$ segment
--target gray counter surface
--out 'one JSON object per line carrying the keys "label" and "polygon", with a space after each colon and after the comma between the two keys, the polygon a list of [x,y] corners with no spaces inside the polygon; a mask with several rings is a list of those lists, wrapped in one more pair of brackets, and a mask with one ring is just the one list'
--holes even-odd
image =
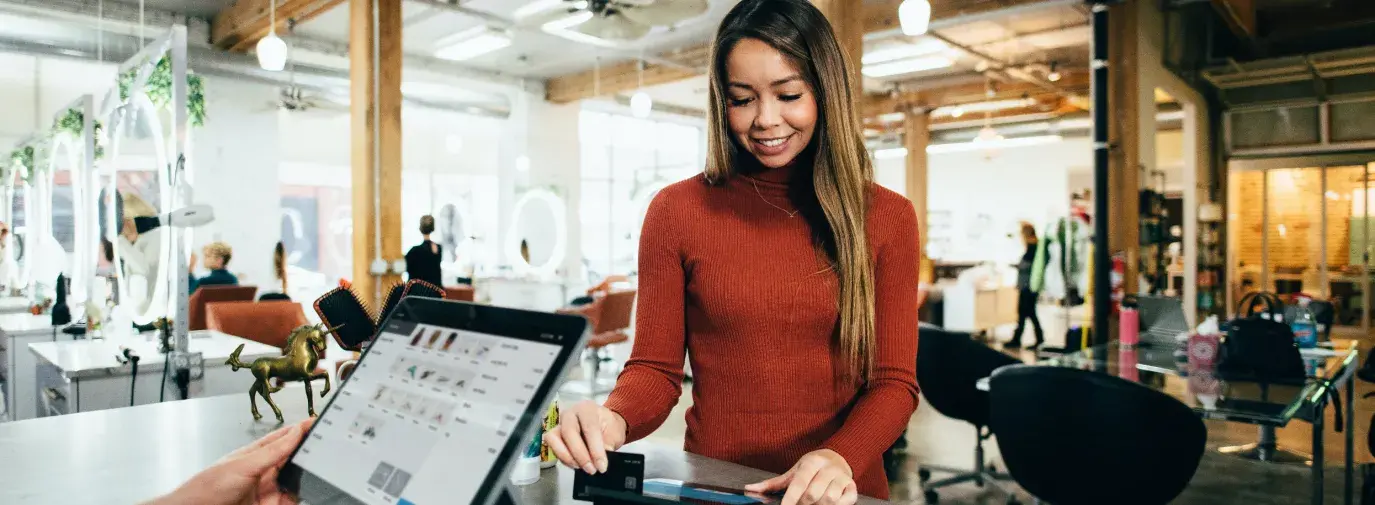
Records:
{"label": "gray counter surface", "polygon": [[[0,479],[0,504],[85,505],[94,503],[135,504],[167,492],[223,456],[279,427],[275,422],[254,422],[249,412],[247,395],[232,395],[100,411],[0,424]],[[625,451],[646,454],[646,478],[669,478],[735,488],[770,477],[770,473],[683,452],[679,449],[641,442],[624,447]],[[545,470],[539,483],[515,488],[520,505],[591,505],[571,499],[573,473],[561,465]],[[289,423],[305,418],[305,399],[300,387],[291,387],[273,395]],[[884,505],[883,501],[862,497],[858,505]]]}
{"label": "gray counter surface", "polygon": [[[29,345],[30,350],[45,361],[54,365],[69,379],[74,378],[104,377],[115,375],[128,376],[133,369],[129,364],[122,363],[116,358],[124,347],[132,349],[140,356],[140,374],[161,374],[166,355],[158,352],[159,343],[156,333],[149,333],[109,339],[35,343]],[[206,366],[224,366],[224,362],[239,345],[246,346],[240,357],[246,363],[258,358],[282,356],[281,349],[214,330],[197,330],[189,333],[189,351],[202,353]]]}

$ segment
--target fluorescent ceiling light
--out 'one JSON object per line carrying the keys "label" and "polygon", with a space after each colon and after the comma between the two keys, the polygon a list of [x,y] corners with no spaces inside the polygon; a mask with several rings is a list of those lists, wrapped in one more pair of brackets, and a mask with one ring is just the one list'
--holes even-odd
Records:
{"label": "fluorescent ceiling light", "polygon": [[455,61],[461,61],[466,60],[508,47],[513,43],[510,36],[504,32],[492,30],[485,26],[478,26],[445,38],[436,43],[436,49],[433,55],[437,58]]}
{"label": "fluorescent ceiling light", "polygon": [[1028,107],[1039,103],[1033,99],[1027,98],[1025,99],[1013,99],[979,102],[952,106],[938,107],[931,112],[932,117],[947,116],[958,117],[965,113],[994,112],[1009,109],[1023,107]]}
{"label": "fluorescent ceiling light", "polygon": [[906,43],[879,47],[865,53],[862,57],[862,64],[868,65],[888,62],[901,59],[934,54],[949,49],[946,44],[936,39],[924,38],[916,43]]}
{"label": "fluorescent ceiling light", "polygon": [[1063,141],[1063,137],[1059,135],[1043,135],[1037,136],[1006,138],[1001,138],[997,140],[964,142],[930,145],[926,148],[928,153],[946,153],[976,150],[992,149],[1030,146],[1054,143]]}
{"label": "fluorescent ceiling light", "polygon": [[954,63],[952,59],[942,56],[933,56],[908,59],[864,66],[862,72],[864,76],[874,78],[886,77],[952,67]]}
{"label": "fluorescent ceiling light", "polygon": [[581,11],[579,13],[563,18],[548,22],[542,25],[543,31],[549,31],[566,30],[591,20],[594,15],[591,11]]}
{"label": "fluorescent ceiling light", "polygon": [[893,112],[891,113],[887,113],[877,116],[878,120],[883,123],[891,123],[900,122],[906,119],[906,115],[901,112]]}
{"label": "fluorescent ceiling light", "polygon": [[[962,142],[928,145],[927,150],[928,154],[957,152],[999,148],[1022,147],[1054,143],[1063,141],[1063,137],[1059,135],[1043,135],[1013,138],[1005,138],[994,141]],[[874,159],[879,160],[896,159],[906,157],[908,150],[904,147],[877,149],[873,153]]]}
{"label": "fluorescent ceiling light", "polygon": [[[513,13],[513,17],[517,19],[525,18],[546,11],[564,7],[564,0],[536,0],[516,9]],[[587,1],[573,2],[569,7],[576,9],[587,9]]]}

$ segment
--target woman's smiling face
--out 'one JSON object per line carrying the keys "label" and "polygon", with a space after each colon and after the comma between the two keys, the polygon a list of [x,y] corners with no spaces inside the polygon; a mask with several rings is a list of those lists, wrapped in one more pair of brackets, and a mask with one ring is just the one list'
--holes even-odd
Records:
{"label": "woman's smiling face", "polygon": [[816,125],[818,108],[814,92],[803,78],[801,72],[780,52],[763,41],[747,38],[736,44],[727,58],[726,106],[730,131],[740,145],[757,158],[762,165],[768,168],[778,168],[790,165],[811,142]]}

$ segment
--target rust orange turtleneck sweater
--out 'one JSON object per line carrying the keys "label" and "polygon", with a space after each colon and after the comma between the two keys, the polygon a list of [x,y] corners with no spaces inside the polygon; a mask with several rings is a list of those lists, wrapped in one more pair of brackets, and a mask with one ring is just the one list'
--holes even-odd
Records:
{"label": "rust orange turtleneck sweater", "polygon": [[843,378],[845,358],[834,350],[838,315],[838,280],[822,253],[813,247],[807,224],[787,199],[786,170],[774,170],[752,177],[736,175],[720,186],[709,186],[700,175],[662,189],[647,210],[639,250],[639,295],[633,352],[605,405],[625,418],[631,441],[645,437],[661,425],[680,396],[686,353],[694,375],[693,406],[686,412],[686,451],[778,473],[786,472],[803,454],[828,447],[850,463],[860,494],[886,499],[888,492],[881,456],[906,427],[918,401],[915,370],[918,330],[918,229],[913,205],[902,196],[874,184],[871,193],[866,233],[875,262],[876,355],[872,379],[864,386]]}

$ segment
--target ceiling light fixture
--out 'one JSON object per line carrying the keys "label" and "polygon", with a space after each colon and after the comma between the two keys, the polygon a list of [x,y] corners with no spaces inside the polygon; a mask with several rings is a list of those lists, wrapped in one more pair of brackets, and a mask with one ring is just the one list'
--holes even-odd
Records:
{"label": "ceiling light fixture", "polygon": [[984,112],[993,112],[1017,108],[1030,107],[1040,103],[1034,99],[1028,98],[1020,98],[969,103],[952,106],[939,107],[931,111],[932,117],[949,116],[957,118],[967,112],[979,113]]}
{"label": "ceiling light fixture", "polygon": [[633,116],[640,119],[644,119],[649,117],[652,111],[653,103],[651,97],[643,89],[643,74],[645,67],[644,60],[639,60],[637,67],[637,90],[631,98],[630,103],[631,112]]}
{"label": "ceiling light fixture", "polygon": [[288,47],[285,41],[276,34],[275,12],[277,8],[275,0],[270,5],[270,33],[258,41],[255,51],[260,67],[265,70],[272,71],[282,71],[288,58]]}
{"label": "ceiling light fixture", "polygon": [[[564,0],[536,0],[516,9],[513,13],[513,17],[518,20],[537,14],[564,6]],[[573,9],[587,9],[587,1],[575,2],[569,7]]]}
{"label": "ceiling light fixture", "polygon": [[908,36],[915,36],[924,34],[928,31],[931,19],[931,5],[929,0],[903,0],[898,9],[898,16],[903,33]]}
{"label": "ceiling light fixture", "polygon": [[512,44],[512,39],[507,33],[481,25],[455,34],[442,39],[435,44],[434,57],[454,61],[462,61],[470,59],[508,47]]}
{"label": "ceiling light fixture", "polygon": [[[928,154],[961,152],[986,149],[1035,146],[1060,142],[1064,140],[1061,135],[1041,135],[1035,136],[1008,138],[981,143],[971,142],[958,142],[928,145],[926,149]],[[873,158],[877,160],[883,160],[903,158],[907,155],[908,151],[904,146],[873,150]]]}
{"label": "ceiling light fixture", "polygon": [[864,66],[862,72],[864,76],[874,78],[886,77],[952,67],[954,63],[952,59],[942,56],[932,56],[908,59]]}
{"label": "ceiling light fixture", "polygon": [[866,65],[890,62],[896,60],[939,53],[949,48],[944,42],[931,38],[924,38],[917,42],[880,46],[871,51],[866,51],[862,58],[862,64]]}
{"label": "ceiling light fixture", "polygon": [[1051,82],[1056,82],[1060,81],[1062,77],[1061,73],[1057,70],[1057,66],[1056,62],[1051,62],[1049,66],[1049,71],[1047,74],[1047,79]]}

